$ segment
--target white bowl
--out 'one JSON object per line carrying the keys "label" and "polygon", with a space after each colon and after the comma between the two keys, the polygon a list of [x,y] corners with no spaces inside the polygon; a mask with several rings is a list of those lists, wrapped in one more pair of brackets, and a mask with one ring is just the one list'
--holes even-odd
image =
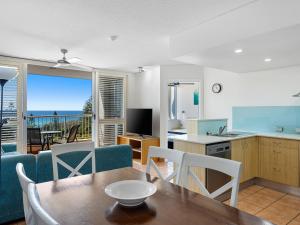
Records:
{"label": "white bowl", "polygon": [[130,207],[132,206],[136,206],[142,204],[146,199],[148,197],[152,195],[156,192],[157,189],[155,185],[151,183],[145,181],[139,180],[123,180],[125,181],[120,181],[113,183],[109,185],[105,188],[105,193],[109,196],[117,200],[121,205]]}

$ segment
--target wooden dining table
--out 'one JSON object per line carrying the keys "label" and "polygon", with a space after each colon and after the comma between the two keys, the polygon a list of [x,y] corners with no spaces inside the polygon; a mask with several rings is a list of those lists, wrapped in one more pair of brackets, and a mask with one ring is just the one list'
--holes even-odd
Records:
{"label": "wooden dining table", "polygon": [[[190,191],[184,188],[162,180],[149,175],[132,168],[124,168],[69,178],[37,184],[37,188],[42,206],[50,215],[62,225],[136,225],[148,224],[155,225],[231,225],[235,224],[252,225],[270,225],[271,223],[262,219],[199,194]],[[155,184],[157,188],[157,192],[146,200],[142,205],[130,208],[120,206],[116,201],[105,194],[104,190],[107,185],[120,180],[143,180],[151,182]]]}

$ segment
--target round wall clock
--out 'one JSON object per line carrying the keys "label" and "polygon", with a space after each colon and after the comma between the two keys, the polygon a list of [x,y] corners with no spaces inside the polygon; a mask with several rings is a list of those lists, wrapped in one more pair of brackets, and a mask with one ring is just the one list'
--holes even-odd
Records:
{"label": "round wall clock", "polygon": [[222,90],[222,85],[220,83],[216,83],[212,85],[212,92],[215,93],[220,93]]}

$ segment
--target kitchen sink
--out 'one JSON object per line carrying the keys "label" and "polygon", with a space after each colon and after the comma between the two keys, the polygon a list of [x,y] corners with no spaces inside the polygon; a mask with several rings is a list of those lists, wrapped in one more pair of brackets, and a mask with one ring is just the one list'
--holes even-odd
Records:
{"label": "kitchen sink", "polygon": [[221,134],[212,134],[212,136],[227,137],[236,137],[242,134],[236,133],[223,133]]}

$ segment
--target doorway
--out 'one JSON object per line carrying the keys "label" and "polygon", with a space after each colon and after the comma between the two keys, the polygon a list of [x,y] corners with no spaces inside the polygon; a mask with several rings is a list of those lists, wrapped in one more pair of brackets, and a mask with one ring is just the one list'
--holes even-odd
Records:
{"label": "doorway", "polygon": [[200,94],[200,86],[199,82],[185,82],[175,81],[168,83],[168,128],[167,132],[168,140],[168,148],[173,148],[173,138],[179,135],[186,135],[188,132],[188,124],[189,120],[193,120],[201,118],[201,114],[200,101],[201,101]]}

